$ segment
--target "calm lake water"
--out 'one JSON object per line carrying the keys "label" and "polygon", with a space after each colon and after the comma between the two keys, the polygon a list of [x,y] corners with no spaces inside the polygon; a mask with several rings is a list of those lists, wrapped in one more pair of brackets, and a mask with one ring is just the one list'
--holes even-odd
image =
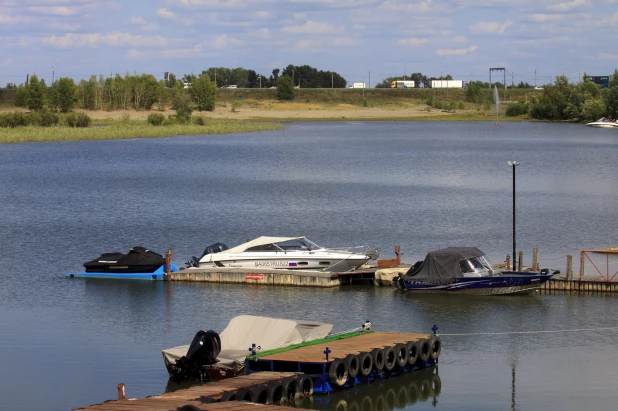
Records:
{"label": "calm lake water", "polygon": [[[541,265],[563,270],[567,253],[577,258],[579,250],[618,246],[618,132],[569,124],[513,123],[345,122],[291,124],[281,131],[225,136],[192,136],[160,139],[0,145],[0,225],[2,234],[0,292],[0,409],[23,410],[32,409],[65,410],[115,398],[117,382],[125,382],[130,398],[162,393],[168,382],[160,350],[189,342],[200,328],[220,331],[236,315],[253,314],[333,322],[336,332],[354,328],[369,319],[380,330],[429,332],[435,323],[444,343],[437,376],[424,374],[406,376],[299,404],[320,409],[368,409],[517,410],[615,409],[618,398],[618,298],[596,296],[540,295],[513,297],[411,296],[388,287],[355,286],[329,290],[243,286],[68,279],[63,276],[104,252],[124,251],[138,244],[160,252],[173,247],[178,265],[218,240],[232,246],[261,235],[304,235],[324,246],[369,245],[383,247],[382,258],[393,258],[393,245],[400,245],[405,263],[422,259],[428,251],[453,245],[479,246],[495,261],[503,260],[512,247],[512,171],[506,161],[521,161],[517,171],[518,249],[524,250],[528,264],[531,249],[539,246]],[[418,387],[438,378],[442,387],[431,395],[418,395]]]}

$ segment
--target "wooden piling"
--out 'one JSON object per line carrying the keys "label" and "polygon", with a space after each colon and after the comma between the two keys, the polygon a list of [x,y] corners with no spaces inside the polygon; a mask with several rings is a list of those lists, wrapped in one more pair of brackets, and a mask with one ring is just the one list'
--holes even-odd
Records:
{"label": "wooden piling", "polygon": [[523,268],[523,263],[522,265],[523,257],[523,250],[520,250],[519,253],[518,266],[517,270],[521,272]]}
{"label": "wooden piling", "polygon": [[539,270],[538,261],[538,248],[536,247],[534,247],[532,251],[532,271],[537,271]]}
{"label": "wooden piling", "polygon": [[568,281],[572,281],[573,277],[572,257],[572,255],[567,255],[566,264],[566,280]]}

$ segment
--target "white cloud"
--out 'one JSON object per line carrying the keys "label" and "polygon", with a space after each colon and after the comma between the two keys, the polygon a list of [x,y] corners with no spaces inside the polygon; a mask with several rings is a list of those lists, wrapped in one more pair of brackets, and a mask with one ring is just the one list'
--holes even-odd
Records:
{"label": "white cloud", "polygon": [[437,54],[441,56],[452,55],[463,55],[473,53],[477,48],[477,46],[473,45],[465,49],[440,49],[436,51],[436,55]]}
{"label": "white cloud", "polygon": [[269,29],[267,28],[263,28],[255,30],[251,33],[251,34],[255,37],[263,39],[267,39],[271,37],[271,34]]}
{"label": "white cloud", "polygon": [[148,56],[148,53],[145,51],[135,50],[137,49],[132,49],[127,52],[126,57],[132,59],[140,59],[144,58]]}
{"label": "white cloud", "polygon": [[509,20],[508,20],[503,23],[495,22],[490,22],[480,21],[474,24],[469,27],[470,31],[475,34],[495,34],[502,35],[508,26],[509,26],[513,23]]}
{"label": "white cloud", "polygon": [[138,26],[142,30],[146,31],[150,31],[155,30],[159,28],[157,24],[153,23],[149,23],[144,19],[140,17],[133,17],[128,21],[132,24]]}
{"label": "white cloud", "polygon": [[167,38],[159,36],[148,36],[136,35],[129,33],[117,32],[105,33],[107,34],[95,33],[83,33],[79,34],[73,33],[69,33],[62,36],[58,36],[54,35],[47,37],[41,39],[43,43],[59,48],[94,48],[102,46],[115,47],[151,47],[164,46],[170,43]]}
{"label": "white cloud", "polygon": [[330,39],[331,44],[335,45],[336,46],[356,46],[359,44],[358,40],[345,37],[336,37]]}
{"label": "white cloud", "polygon": [[601,60],[618,61],[618,54],[606,53],[597,53],[597,58]]}
{"label": "white cloud", "polygon": [[591,0],[574,0],[570,2],[564,2],[552,5],[547,6],[548,11],[549,10],[561,12],[567,12],[575,8],[586,6],[591,6]]}
{"label": "white cloud", "polygon": [[193,58],[197,56],[203,55],[202,50],[202,45],[197,45],[193,48],[173,49],[169,49],[159,52],[163,57],[168,58]]}
{"label": "white cloud", "polygon": [[175,17],[176,16],[175,13],[170,11],[166,8],[160,8],[156,11],[156,15],[163,18],[167,19],[171,19]]}
{"label": "white cloud", "polygon": [[13,60],[9,58],[3,60],[3,65],[6,66],[11,66],[13,64]]}
{"label": "white cloud", "polygon": [[225,34],[216,37],[212,45],[216,48],[223,48],[233,46],[237,46],[242,44],[242,41],[238,39],[229,36]]}
{"label": "white cloud", "polygon": [[13,16],[8,14],[2,13],[0,13],[0,23],[5,24],[15,24],[20,23],[27,22],[30,20],[22,16]]}
{"label": "white cloud", "polygon": [[77,23],[72,24],[68,23],[52,22],[54,23],[49,24],[49,28],[50,28],[55,31],[60,32],[66,33],[69,32],[74,32],[80,29],[82,26],[81,24]]}
{"label": "white cloud", "polygon": [[343,26],[337,26],[327,23],[321,23],[308,20],[303,25],[297,26],[286,26],[282,28],[282,30],[289,33],[298,34],[320,34],[335,33],[339,33],[343,31]]}
{"label": "white cloud", "polygon": [[42,14],[46,14],[64,16],[70,16],[74,15],[78,13],[77,7],[55,6],[33,6],[28,8],[29,11]]}
{"label": "white cloud", "polygon": [[528,16],[528,19],[532,21],[545,23],[546,22],[557,22],[564,21],[565,19],[565,15],[561,14],[544,14],[538,13],[536,14],[532,14]]}
{"label": "white cloud", "polygon": [[412,37],[413,38],[401,39],[398,42],[398,44],[406,46],[424,46],[431,42],[432,40],[428,38],[424,38]]}

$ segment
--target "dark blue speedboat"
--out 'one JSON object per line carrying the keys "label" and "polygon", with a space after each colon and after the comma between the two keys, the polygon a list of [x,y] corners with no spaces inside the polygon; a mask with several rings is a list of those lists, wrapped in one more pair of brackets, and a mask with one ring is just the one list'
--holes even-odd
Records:
{"label": "dark blue speedboat", "polygon": [[525,294],[533,292],[553,276],[546,268],[538,272],[527,272],[503,271],[496,269],[482,251],[475,247],[450,247],[428,253],[424,261],[419,261],[410,268],[407,273],[394,279],[395,285],[399,288],[417,292],[450,293],[484,295],[509,294]]}

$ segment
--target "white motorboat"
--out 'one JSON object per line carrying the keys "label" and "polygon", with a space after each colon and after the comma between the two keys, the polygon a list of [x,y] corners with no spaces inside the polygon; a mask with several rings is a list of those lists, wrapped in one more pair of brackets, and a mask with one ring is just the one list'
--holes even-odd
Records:
{"label": "white motorboat", "polygon": [[225,244],[219,243],[208,246],[200,258],[193,257],[187,264],[191,267],[265,268],[303,270],[318,270],[332,272],[343,272],[357,269],[371,259],[377,259],[381,249],[371,249],[366,246],[343,248],[327,248],[321,247],[304,237],[271,237],[263,236],[229,249]]}
{"label": "white motorboat", "polygon": [[586,126],[600,128],[618,128],[618,121],[604,117],[594,122],[587,123]]}

